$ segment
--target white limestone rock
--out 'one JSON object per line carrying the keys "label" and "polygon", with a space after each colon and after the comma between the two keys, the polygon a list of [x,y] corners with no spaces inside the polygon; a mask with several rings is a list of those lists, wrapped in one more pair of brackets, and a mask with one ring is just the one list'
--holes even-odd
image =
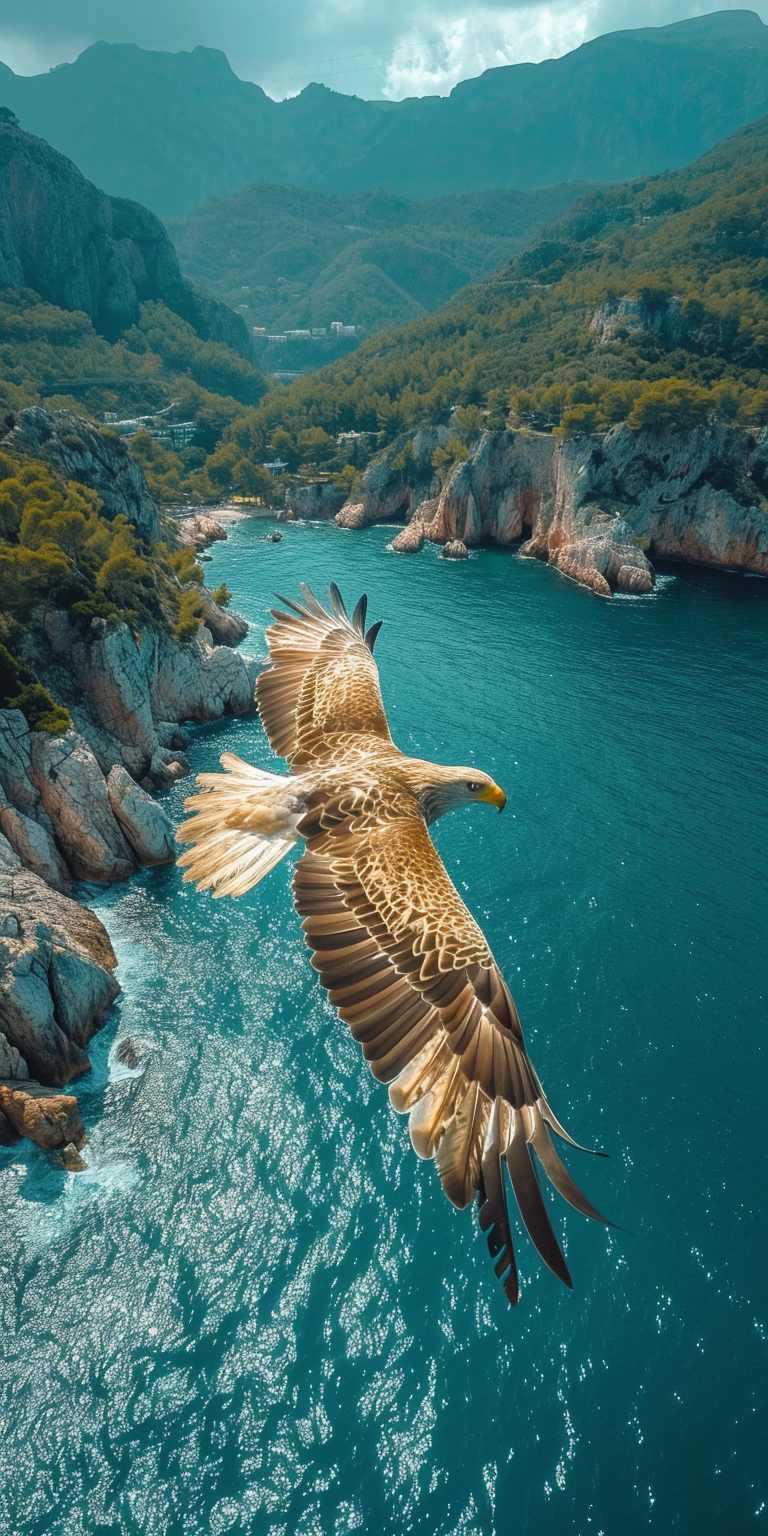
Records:
{"label": "white limestone rock", "polygon": [[160,805],[135,782],[123,767],[115,765],[111,770],[107,780],[108,796],[113,812],[141,865],[153,866],[173,862],[175,855],[174,826]]}
{"label": "white limestone rock", "polygon": [[6,805],[0,811],[0,828],[25,867],[38,875],[56,890],[67,892],[70,883],[69,872],[48,830],[12,806]]}
{"label": "white limestone rock", "polygon": [[53,739],[41,733],[32,733],[31,775],[45,809],[56,829],[56,836],[73,876],[77,879],[100,882],[109,882],[124,879],[136,869],[136,860],[112,812],[104,776],[88,744],[73,730]]}
{"label": "white limestone rock", "polygon": [[221,607],[215,602],[206,587],[196,589],[202,605],[202,616],[204,625],[208,629],[217,645],[236,646],[247,636],[249,627],[247,621],[238,614]]}
{"label": "white limestone rock", "polygon": [[119,988],[113,974],[116,962],[109,938],[95,914],[52,889],[40,877],[25,869],[5,837],[0,834],[0,1077],[23,1078],[32,1073],[44,1082],[60,1084],[88,1069],[89,1063],[83,1048],[100,1027]]}

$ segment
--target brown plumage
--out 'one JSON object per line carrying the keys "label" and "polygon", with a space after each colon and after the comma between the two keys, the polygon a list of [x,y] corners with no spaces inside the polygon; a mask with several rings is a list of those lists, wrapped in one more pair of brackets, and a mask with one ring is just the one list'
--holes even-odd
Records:
{"label": "brown plumage", "polygon": [[391,739],[372,652],[377,626],[365,633],[365,597],[349,619],[337,588],[332,584],[328,612],[305,585],[301,604],[284,599],[267,634],[271,664],[258,679],[255,698],[271,745],[290,764],[290,776],[268,774],[226,753],[221,760],[226,774],[200,774],[201,793],[185,803],[193,814],[178,836],[192,845],[179,861],[188,879],[220,896],[248,891],[301,839],[306,848],[294,868],[293,892],[314,967],[378,1080],[388,1084],[394,1109],[408,1114],[411,1140],[420,1157],[434,1158],[446,1195],[459,1208],[478,1198],[480,1223],[510,1304],[518,1300],[517,1272],[508,1211],[507,1174],[525,1226],[542,1259],[569,1288],[571,1279],[547,1213],[532,1152],[564,1199],[588,1217],[604,1220],[578,1189],[556,1150],[551,1133],[571,1141],[550,1110],[526,1049],[516,1008],[482,932],[455,889],[431,839],[427,826],[448,809],[479,800],[503,808],[506,798],[492,779],[474,768],[446,768],[402,755]]}

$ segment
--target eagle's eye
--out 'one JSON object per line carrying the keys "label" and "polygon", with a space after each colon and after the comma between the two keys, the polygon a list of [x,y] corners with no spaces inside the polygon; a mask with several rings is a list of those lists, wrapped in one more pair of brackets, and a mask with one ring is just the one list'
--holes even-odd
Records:
{"label": "eagle's eye", "polygon": [[477,793],[482,787],[479,781],[466,781],[466,789],[471,793]]}

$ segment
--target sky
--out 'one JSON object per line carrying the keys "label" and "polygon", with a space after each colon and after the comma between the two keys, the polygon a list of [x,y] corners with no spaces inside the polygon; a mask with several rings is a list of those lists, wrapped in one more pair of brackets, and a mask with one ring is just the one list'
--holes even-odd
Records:
{"label": "sky", "polygon": [[[20,74],[34,74],[72,60],[93,41],[132,42],[144,48],[178,51],[201,45],[221,49],[240,78],[256,81],[276,100],[296,93],[313,79],[347,94],[395,100],[414,95],[447,94],[457,82],[495,66],[559,56],[599,34],[624,28],[660,25],[717,10],[746,8],[741,4],[690,3],[686,0],[551,0],[535,5],[522,0],[382,0],[281,0],[179,0],[3,0],[0,9],[0,59]],[[750,8],[768,23],[768,0],[754,0]]]}

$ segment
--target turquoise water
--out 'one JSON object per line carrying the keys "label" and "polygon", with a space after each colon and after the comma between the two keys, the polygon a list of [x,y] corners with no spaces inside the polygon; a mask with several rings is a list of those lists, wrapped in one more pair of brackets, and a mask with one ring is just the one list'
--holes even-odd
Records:
{"label": "turquoise water", "polygon": [[[275,546],[252,521],[216,549],[210,577],[229,582],[260,652],[269,593],[337,579],[349,600],[368,590],[372,617],[387,620],[376,647],[395,738],[414,754],[483,766],[509,793],[504,817],[478,805],[439,824],[436,841],[511,982],[551,1104],[577,1138],[606,1148],[611,1160],[570,1157],[587,1194],[623,1228],[609,1233],[557,1204],[576,1290],[565,1292],[520,1237],[521,1305],[507,1310],[472,1212],[454,1212],[315,982],[290,900],[286,864],[240,903],[214,902],[181,885],[175,869],[146,872],[128,885],[91,893],[119,953],[124,991],[114,1020],[95,1041],[93,1074],[77,1088],[91,1137],[88,1174],[57,1173],[35,1150],[0,1158],[3,1430],[0,1434],[0,1529],[5,1533],[252,1533],[256,1536],[332,1536],[352,1530],[439,1536],[628,1536],[761,1531],[768,1521],[765,1427],[764,950],[766,584],[684,569],[664,576],[652,598],[601,602],[544,568],[489,549],[462,565],[386,553],[390,531],[288,526]],[[257,720],[201,728],[190,752],[197,771],[228,747],[267,765],[271,758]],[[120,1065],[115,1045],[133,1039],[139,1064]],[[188,785],[167,797],[177,815]]]}

